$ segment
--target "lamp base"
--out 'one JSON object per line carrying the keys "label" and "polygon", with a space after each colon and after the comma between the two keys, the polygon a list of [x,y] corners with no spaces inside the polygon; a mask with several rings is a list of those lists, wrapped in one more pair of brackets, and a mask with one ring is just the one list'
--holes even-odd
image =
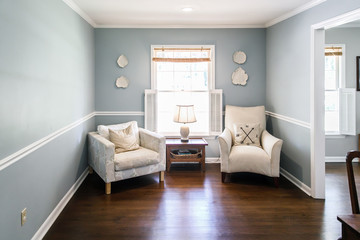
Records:
{"label": "lamp base", "polygon": [[189,140],[188,135],[189,137],[189,128],[188,126],[184,124],[184,125],[181,126],[180,131],[181,138],[181,142],[188,142]]}

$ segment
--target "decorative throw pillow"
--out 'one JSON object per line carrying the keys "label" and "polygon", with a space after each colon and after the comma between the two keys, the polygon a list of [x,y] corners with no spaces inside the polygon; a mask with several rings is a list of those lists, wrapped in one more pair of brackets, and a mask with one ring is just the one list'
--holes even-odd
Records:
{"label": "decorative throw pillow", "polygon": [[115,152],[118,153],[134,150],[138,149],[139,148],[139,144],[137,142],[133,127],[134,126],[130,125],[127,128],[119,130],[115,130],[109,129],[109,135],[110,141],[114,143],[115,145]]}
{"label": "decorative throw pillow", "polygon": [[97,130],[100,135],[108,140],[110,140],[109,131],[109,129],[114,130],[119,130],[124,129],[131,125],[133,126],[133,128],[137,141],[138,144],[140,144],[139,135],[138,126],[136,121],[132,121],[128,122],[119,124],[111,125],[98,125]]}
{"label": "decorative throw pillow", "polygon": [[235,146],[240,145],[248,145],[260,147],[260,124],[258,123],[238,123],[234,124],[235,144],[234,143]]}

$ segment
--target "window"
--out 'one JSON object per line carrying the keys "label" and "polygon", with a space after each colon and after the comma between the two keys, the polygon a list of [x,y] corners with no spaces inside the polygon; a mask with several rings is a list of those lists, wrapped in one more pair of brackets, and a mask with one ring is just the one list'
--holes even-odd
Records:
{"label": "window", "polygon": [[339,133],[339,127],[340,129],[339,120],[339,94],[338,89],[343,86],[342,82],[343,78],[343,61],[342,51],[343,47],[339,46],[330,46],[325,48],[325,132],[330,133]]}
{"label": "window", "polygon": [[222,112],[221,90],[214,90],[214,46],[152,46],[152,89],[145,92],[145,123],[146,127],[168,136],[178,135],[180,124],[173,122],[174,109],[176,105],[194,105],[197,122],[190,124],[190,135],[204,136],[216,134],[222,130],[221,122],[222,120],[221,110]]}
{"label": "window", "polygon": [[351,135],[355,134],[355,89],[345,88],[345,45],[332,45],[325,47],[325,133],[328,135],[346,134]]}

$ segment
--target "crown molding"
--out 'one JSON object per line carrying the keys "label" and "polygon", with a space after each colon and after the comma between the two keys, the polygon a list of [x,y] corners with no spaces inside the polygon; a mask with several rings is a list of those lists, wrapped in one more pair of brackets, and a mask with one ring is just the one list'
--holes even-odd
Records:
{"label": "crown molding", "polygon": [[298,14],[316,6],[326,1],[327,0],[314,0],[295,9],[264,24],[204,24],[186,25],[158,24],[122,24],[106,25],[96,24],[94,20],[87,14],[72,0],[62,0],[66,4],[74,11],[93,27],[96,28],[146,28],[144,29],[153,28],[160,28],[158,29],[169,28],[177,29],[186,28],[209,28],[207,29],[214,28],[230,28],[228,29],[235,28],[267,28],[278,23],[283,21]]}
{"label": "crown molding", "polygon": [[64,0],[62,1],[66,4],[74,11],[80,16],[93,27],[96,28],[97,26],[97,24],[82,10],[74,1],[70,0]]}
{"label": "crown molding", "polygon": [[266,23],[265,26],[267,28],[285,20],[294,16],[298,14],[314,7],[328,0],[314,0],[297,8],[289,12]]}
{"label": "crown molding", "polygon": [[123,25],[119,24],[120,25],[97,25],[96,28],[143,28],[147,29],[154,28],[162,29],[166,28],[179,29],[185,28],[189,29],[195,28],[193,29],[200,28],[204,29],[225,28],[265,28],[265,25],[261,24],[252,25],[232,24],[204,24],[184,25],[175,25],[167,24],[169,25],[157,24],[133,24],[135,25],[127,24]]}

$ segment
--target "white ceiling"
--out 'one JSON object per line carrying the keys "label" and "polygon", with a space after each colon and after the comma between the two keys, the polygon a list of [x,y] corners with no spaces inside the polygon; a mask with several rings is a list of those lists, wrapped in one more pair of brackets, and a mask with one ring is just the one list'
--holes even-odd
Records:
{"label": "white ceiling", "polygon": [[[95,27],[266,27],[296,14],[323,2],[327,0],[130,0],[63,0],[86,20]],[[180,9],[187,7],[193,8],[193,12],[184,12]]]}

